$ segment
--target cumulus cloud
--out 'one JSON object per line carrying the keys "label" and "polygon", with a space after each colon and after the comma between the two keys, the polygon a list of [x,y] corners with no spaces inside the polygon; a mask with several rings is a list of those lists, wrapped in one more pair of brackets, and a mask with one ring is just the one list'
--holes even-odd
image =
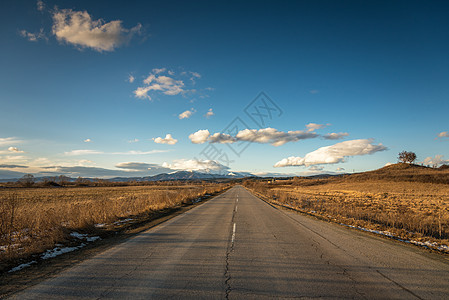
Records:
{"label": "cumulus cloud", "polygon": [[150,75],[143,80],[144,86],[139,87],[134,91],[135,97],[143,99],[147,99],[151,100],[149,93],[151,91],[157,91],[162,93],[166,95],[177,95],[186,92],[184,83],[182,80],[178,80],[172,77],[165,75],[157,75],[167,70],[164,68],[160,69],[153,69],[153,72],[149,74]]}
{"label": "cumulus cloud", "polygon": [[233,137],[227,134],[219,133],[210,134],[209,130],[200,130],[190,135],[189,137],[192,143],[199,144],[205,143],[207,140],[211,143],[233,143],[239,141],[246,141],[265,144],[265,143],[269,143],[274,146],[281,146],[288,142],[294,142],[305,139],[314,138],[318,136],[317,133],[305,131],[293,131],[283,132],[273,128],[266,128],[262,129],[245,129],[240,131]]}
{"label": "cumulus cloud", "polygon": [[157,137],[158,138],[153,138],[154,142],[160,144],[166,144],[173,145],[177,143],[178,141],[178,140],[173,138],[171,134],[166,134],[165,138]]}
{"label": "cumulus cloud", "polygon": [[207,129],[205,130],[199,130],[196,132],[189,135],[189,139],[190,139],[192,143],[197,144],[201,144],[205,143],[210,135],[210,133]]}
{"label": "cumulus cloud", "polygon": [[347,136],[349,136],[349,134],[345,132],[341,132],[339,133],[330,133],[323,135],[323,138],[329,140],[336,140],[341,139]]}
{"label": "cumulus cloud", "polygon": [[179,114],[178,118],[181,119],[186,119],[191,117],[196,111],[196,110],[192,108],[191,110],[187,110],[183,112],[180,114]]}
{"label": "cumulus cloud", "polygon": [[223,165],[216,161],[212,160],[204,160],[192,159],[188,160],[184,159],[180,159],[178,160],[174,160],[171,164],[164,162],[161,167],[169,168],[175,170],[198,171],[209,172],[213,172],[224,171],[229,169],[229,167]]}
{"label": "cumulus cloud", "polygon": [[206,118],[209,118],[213,116],[214,114],[213,110],[212,109],[211,107],[205,115]]}
{"label": "cumulus cloud", "polygon": [[135,77],[133,75],[129,75],[128,80],[129,83],[133,83],[135,81]]}
{"label": "cumulus cloud", "polygon": [[88,138],[83,141],[86,143],[92,142],[93,141],[89,138]]}
{"label": "cumulus cloud", "polygon": [[317,134],[312,132],[298,131],[293,131],[283,132],[273,128],[266,128],[257,130],[253,129],[245,129],[237,133],[236,139],[242,141],[247,141],[259,143],[269,143],[274,146],[279,146],[283,145],[288,142],[294,142],[305,139],[313,138],[317,136]]}
{"label": "cumulus cloud", "polygon": [[305,157],[291,157],[285,158],[275,164],[274,167],[299,166],[306,166],[324,164],[334,164],[344,162],[346,157],[365,155],[374,153],[388,149],[381,144],[375,145],[372,139],[359,139],[357,140],[351,140],[320,148],[305,155]]}
{"label": "cumulus cloud", "polygon": [[25,30],[22,30],[19,32],[21,36],[25,38],[29,41],[33,42],[37,42],[39,40],[43,39],[47,40],[47,37],[45,33],[43,28],[41,28],[39,32],[32,33]]}
{"label": "cumulus cloud", "polygon": [[424,159],[423,164],[428,165],[435,166],[439,166],[445,164],[449,164],[449,160],[447,160],[443,159],[443,155],[435,155],[435,157],[428,157]]}
{"label": "cumulus cloud", "polygon": [[[143,79],[142,85],[133,91],[136,98],[152,100],[153,96],[158,93],[171,96],[180,95],[186,97],[193,94],[197,94],[201,98],[207,97],[209,96],[204,92],[210,89],[197,89],[193,88],[197,79],[201,78],[201,74],[194,72],[189,72],[185,71],[178,73],[175,72],[166,68],[154,68],[144,80]],[[191,99],[190,102],[194,102],[195,99]]]}
{"label": "cumulus cloud", "polygon": [[237,139],[233,137],[228,134],[220,133],[214,133],[214,134],[209,136],[207,140],[211,143],[222,143],[220,144],[229,143],[234,143],[236,140]]}
{"label": "cumulus cloud", "polygon": [[9,147],[8,150],[9,152],[18,153],[23,153],[25,152],[18,149],[20,148],[14,147]]}
{"label": "cumulus cloud", "polygon": [[310,123],[306,125],[307,131],[311,132],[325,127],[329,125],[327,125],[314,123]]}
{"label": "cumulus cloud", "polygon": [[106,22],[102,19],[94,20],[87,11],[75,11],[71,9],[55,9],[52,16],[53,22],[52,32],[56,37],[58,41],[74,45],[79,48],[89,48],[99,52],[108,51],[112,51],[118,47],[130,41],[134,35],[141,32],[141,23],[130,29],[123,28],[121,20]]}
{"label": "cumulus cloud", "polygon": [[128,143],[135,143],[139,142],[139,139],[135,138],[136,139],[129,140]]}
{"label": "cumulus cloud", "polygon": [[441,132],[440,132],[437,137],[441,138],[448,137],[449,137],[449,132],[445,131]]}

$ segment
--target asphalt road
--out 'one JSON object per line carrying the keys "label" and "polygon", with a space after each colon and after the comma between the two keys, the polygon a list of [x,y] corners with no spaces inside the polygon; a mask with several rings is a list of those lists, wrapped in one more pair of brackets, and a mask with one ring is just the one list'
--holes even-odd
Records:
{"label": "asphalt road", "polygon": [[225,193],[195,208],[98,255],[66,270],[54,277],[13,296],[18,299],[78,299],[83,298],[106,299],[190,298],[225,299],[302,298],[358,298],[395,299],[449,299],[449,263],[445,258],[416,248],[318,220],[292,212],[276,209],[257,198],[241,187],[234,187]]}

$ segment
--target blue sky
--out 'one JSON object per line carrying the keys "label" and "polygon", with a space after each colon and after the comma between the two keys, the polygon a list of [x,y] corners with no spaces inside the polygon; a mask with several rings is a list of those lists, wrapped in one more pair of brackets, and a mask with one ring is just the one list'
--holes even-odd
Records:
{"label": "blue sky", "polygon": [[[396,161],[397,154],[402,150],[415,151],[419,162],[439,165],[449,159],[449,125],[447,119],[449,87],[449,4],[444,1],[236,1],[145,1],[3,1],[0,5],[1,38],[0,103],[0,178],[17,177],[29,172],[38,176],[63,174],[76,177],[142,176],[177,170],[194,170],[216,172],[243,171],[259,174],[314,174],[322,172],[349,172],[375,169]],[[250,118],[257,107],[265,116],[262,124]],[[269,107],[276,108],[270,118],[266,112]],[[257,98],[263,91],[270,100]]]}

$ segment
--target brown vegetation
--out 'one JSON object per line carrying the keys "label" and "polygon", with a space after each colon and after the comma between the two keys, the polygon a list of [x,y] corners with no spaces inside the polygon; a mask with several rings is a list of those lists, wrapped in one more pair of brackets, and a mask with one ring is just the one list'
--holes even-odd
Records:
{"label": "brown vegetation", "polygon": [[449,245],[449,169],[436,169],[407,164],[395,164],[378,170],[364,173],[319,179],[303,178],[295,178],[291,180],[279,180],[275,182],[261,181],[246,181],[244,185],[261,195],[265,195],[270,202],[293,208],[308,213],[346,224],[378,230],[386,230],[398,236],[418,240],[430,240]]}
{"label": "brown vegetation", "polygon": [[195,184],[169,182],[164,185],[158,182],[148,186],[53,188],[12,188],[0,190],[0,261],[3,265],[45,250],[51,248],[57,243],[65,243],[70,242],[70,232],[97,233],[102,230],[97,224],[113,224],[118,220],[135,217],[150,216],[156,212],[174,208],[193,203],[202,197],[216,193],[225,189],[229,185],[199,182]]}

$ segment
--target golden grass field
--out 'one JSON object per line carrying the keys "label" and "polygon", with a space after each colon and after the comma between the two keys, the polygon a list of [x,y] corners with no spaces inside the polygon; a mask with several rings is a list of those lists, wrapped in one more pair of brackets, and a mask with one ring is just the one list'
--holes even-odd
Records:
{"label": "golden grass field", "polygon": [[53,247],[55,244],[67,242],[70,238],[70,232],[94,233],[99,231],[98,224],[110,224],[126,218],[150,215],[152,213],[189,204],[201,197],[219,192],[229,186],[225,184],[205,183],[189,184],[179,183],[175,184],[171,183],[163,185],[159,184],[140,186],[98,187],[31,188],[16,188],[0,190],[0,262],[5,263],[19,260]]}
{"label": "golden grass field", "polygon": [[375,171],[322,179],[295,178],[291,180],[261,181],[246,181],[245,186],[263,196],[268,201],[328,219],[336,222],[375,230],[391,232],[399,237],[421,241],[435,241],[449,246],[449,170],[443,170],[400,164],[391,166]]}

